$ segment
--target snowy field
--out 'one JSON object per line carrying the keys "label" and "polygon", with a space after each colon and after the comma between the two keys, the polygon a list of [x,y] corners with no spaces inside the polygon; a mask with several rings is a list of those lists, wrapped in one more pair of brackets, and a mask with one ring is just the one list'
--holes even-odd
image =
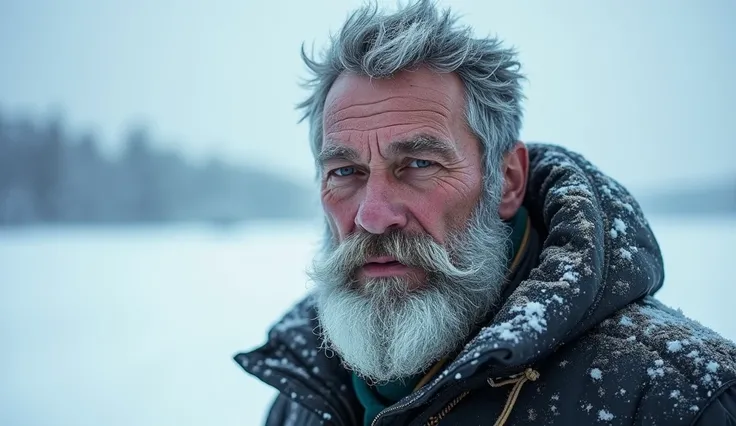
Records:
{"label": "snowy field", "polygon": [[[221,230],[204,227],[35,229],[0,230],[0,426],[189,426],[239,426],[260,424],[273,391],[244,373],[230,358],[236,352],[260,345],[270,324],[305,292],[308,285],[303,271],[316,245],[319,230],[300,225],[264,224]],[[731,339],[736,341],[735,289],[732,271],[736,241],[736,218],[664,219],[650,218],[665,254],[667,281],[659,297]]]}

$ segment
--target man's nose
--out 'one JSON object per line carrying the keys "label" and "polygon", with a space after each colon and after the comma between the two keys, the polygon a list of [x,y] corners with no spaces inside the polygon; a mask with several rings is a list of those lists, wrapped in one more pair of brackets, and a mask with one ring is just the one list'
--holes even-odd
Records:
{"label": "man's nose", "polygon": [[390,188],[388,184],[377,179],[369,180],[365,188],[365,195],[356,216],[355,221],[356,225],[373,234],[382,234],[394,228],[404,228],[408,222],[408,213],[403,202],[400,201],[398,195],[393,188]]}

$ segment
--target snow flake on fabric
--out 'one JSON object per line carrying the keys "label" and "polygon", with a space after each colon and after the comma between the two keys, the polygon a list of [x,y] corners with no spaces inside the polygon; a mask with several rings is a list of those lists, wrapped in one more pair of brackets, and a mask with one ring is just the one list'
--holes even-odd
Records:
{"label": "snow flake on fabric", "polygon": [[613,221],[613,226],[611,230],[610,229],[610,234],[612,238],[616,238],[620,235],[624,235],[626,234],[627,226],[625,222],[621,219],[619,218],[614,218]]}
{"label": "snow flake on fabric", "polygon": [[602,371],[598,368],[594,368],[590,370],[590,375],[593,380],[601,380],[603,376]]}
{"label": "snow flake on fabric", "polygon": [[615,416],[609,411],[602,409],[598,411],[598,419],[602,421],[609,421],[613,420]]}
{"label": "snow flake on fabric", "polygon": [[619,319],[619,324],[623,326],[632,327],[634,326],[632,319],[625,315],[622,315],[620,321]]}
{"label": "snow flake on fabric", "polygon": [[629,203],[620,201],[621,200],[616,200],[615,199],[614,204],[626,210],[630,213],[634,213],[635,211],[633,206]]}
{"label": "snow flake on fabric", "polygon": [[557,188],[553,191],[554,194],[563,196],[574,195],[582,195],[588,197],[592,197],[593,195],[589,188],[588,184],[579,183],[581,184],[575,184],[564,186]]}
{"label": "snow flake on fabric", "polygon": [[288,371],[293,374],[303,378],[308,379],[309,375],[306,370],[302,367],[296,365],[291,362],[285,358],[278,359],[272,358],[267,358],[262,362],[271,369],[284,370]]}
{"label": "snow flake on fabric", "polygon": [[514,307],[509,311],[517,314],[511,321],[507,321],[493,326],[486,329],[487,333],[495,335],[498,339],[517,342],[518,343],[521,337],[522,333],[532,331],[539,333],[545,332],[547,323],[545,317],[546,305],[539,302],[529,302],[524,305]]}
{"label": "snow flake on fabric", "polygon": [[670,352],[677,352],[681,351],[683,347],[681,342],[680,341],[674,340],[675,341],[671,341],[667,342],[667,350]]}
{"label": "snow flake on fabric", "polygon": [[628,260],[632,260],[632,252],[624,248],[620,248],[619,250],[619,254],[623,259]]}
{"label": "snow flake on fabric", "polygon": [[651,367],[647,369],[647,374],[651,377],[649,378],[655,379],[658,377],[663,377],[664,375],[664,369],[662,368],[651,368]]}
{"label": "snow flake on fabric", "polygon": [[562,281],[565,281],[569,283],[577,283],[577,282],[580,276],[578,272],[572,271],[568,271],[564,273],[562,277]]}
{"label": "snow flake on fabric", "polygon": [[307,326],[309,323],[307,319],[298,317],[292,314],[285,316],[279,323],[274,326],[275,331],[283,332],[291,330],[297,329],[302,326]]}

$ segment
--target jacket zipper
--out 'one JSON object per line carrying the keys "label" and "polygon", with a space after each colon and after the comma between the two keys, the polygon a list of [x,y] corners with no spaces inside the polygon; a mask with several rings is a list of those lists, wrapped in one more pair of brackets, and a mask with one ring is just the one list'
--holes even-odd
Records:
{"label": "jacket zipper", "polygon": [[[427,395],[431,389],[428,389],[426,392],[417,394],[411,399],[403,404],[387,408],[378,413],[377,415],[371,423],[371,426],[376,426],[378,421],[384,416],[390,413],[407,408],[423,397]],[[515,366],[512,368],[501,370],[496,377],[510,377],[519,373],[509,374],[514,371],[519,371],[523,372],[527,367],[525,363],[524,365]],[[464,364],[452,370],[456,370],[467,364]],[[435,388],[441,385],[440,383],[436,383]],[[452,376],[448,372],[448,376]]]}
{"label": "jacket zipper", "polygon": [[397,406],[393,406],[383,410],[375,417],[370,426],[376,426],[377,422],[382,416],[386,414],[394,411],[403,409],[411,405],[419,399],[426,393],[418,393],[415,397],[405,403]]}

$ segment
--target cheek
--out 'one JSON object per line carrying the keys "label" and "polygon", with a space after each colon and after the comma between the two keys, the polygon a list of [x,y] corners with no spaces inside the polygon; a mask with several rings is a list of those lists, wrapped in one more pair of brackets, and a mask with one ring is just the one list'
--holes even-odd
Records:
{"label": "cheek", "polygon": [[453,192],[440,188],[430,193],[426,193],[412,201],[412,212],[419,222],[423,229],[441,244],[446,242],[448,236],[451,232],[463,230],[471,216],[480,196],[480,191],[476,194],[469,194]]}
{"label": "cheek", "polygon": [[333,196],[329,193],[322,193],[322,206],[329,225],[334,235],[336,235],[340,241],[353,230],[355,222],[355,217],[359,207],[348,199],[339,199]]}
{"label": "cheek", "polygon": [[448,200],[446,193],[439,192],[434,192],[430,194],[425,194],[421,197],[414,198],[409,204],[412,214],[416,219],[423,230],[430,235],[441,244],[446,241],[448,231],[452,226],[450,222],[456,212],[453,206],[453,202]]}

